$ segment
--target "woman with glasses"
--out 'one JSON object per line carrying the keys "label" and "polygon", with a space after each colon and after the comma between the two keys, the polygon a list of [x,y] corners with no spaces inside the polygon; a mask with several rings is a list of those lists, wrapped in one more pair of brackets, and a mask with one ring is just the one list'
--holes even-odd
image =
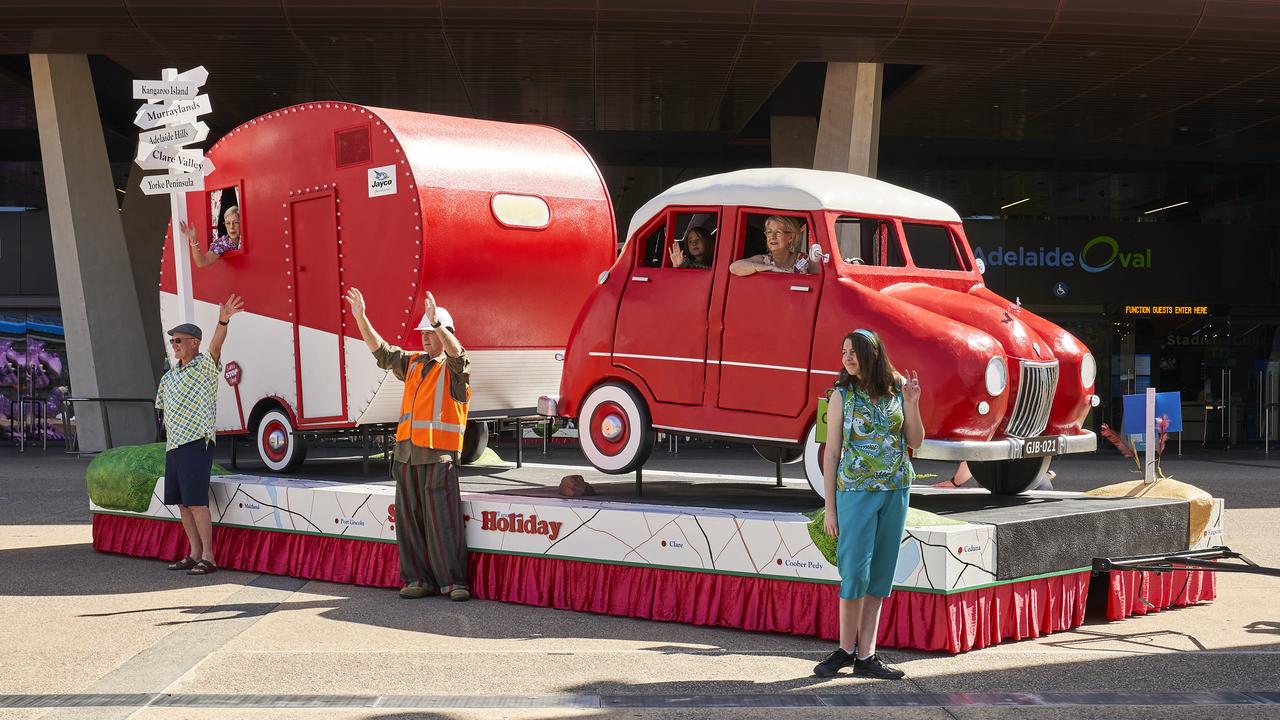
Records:
{"label": "woman with glasses", "polygon": [[764,232],[768,252],[735,261],[730,266],[730,272],[736,275],[745,276],[763,272],[802,273],[813,274],[818,272],[817,266],[809,262],[804,252],[804,235],[802,226],[797,218],[775,215],[767,218],[764,223]]}

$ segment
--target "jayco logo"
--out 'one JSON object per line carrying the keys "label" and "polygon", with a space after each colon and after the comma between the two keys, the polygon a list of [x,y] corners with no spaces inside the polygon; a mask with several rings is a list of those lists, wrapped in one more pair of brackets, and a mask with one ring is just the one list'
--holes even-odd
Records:
{"label": "jayco logo", "polygon": [[482,523],[481,530],[541,535],[547,536],[548,541],[555,541],[560,533],[563,522],[540,520],[536,514],[525,517],[521,512],[508,515],[500,515],[494,511],[482,511],[481,516]]}
{"label": "jayco logo", "polygon": [[1041,246],[1035,249],[1023,248],[1005,250],[1002,244],[989,251],[977,245],[973,249],[976,257],[982,260],[987,266],[1069,268],[1078,267],[1085,272],[1098,273],[1109,269],[1116,265],[1126,269],[1148,269],[1152,267],[1153,255],[1151,247],[1141,251],[1129,252],[1122,250],[1119,243],[1114,237],[1104,235],[1091,238],[1077,254],[1055,247],[1051,249]]}
{"label": "jayco logo", "polygon": [[368,170],[368,189],[369,197],[375,197],[387,195],[392,195],[396,193],[396,165],[388,165]]}

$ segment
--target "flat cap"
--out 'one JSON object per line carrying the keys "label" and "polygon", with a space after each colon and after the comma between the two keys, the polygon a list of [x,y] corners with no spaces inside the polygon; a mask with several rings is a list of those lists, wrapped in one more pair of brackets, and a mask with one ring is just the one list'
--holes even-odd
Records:
{"label": "flat cap", "polygon": [[202,339],[202,331],[197,325],[190,323],[183,323],[169,330],[167,334],[171,336],[179,333],[192,336],[199,340]]}

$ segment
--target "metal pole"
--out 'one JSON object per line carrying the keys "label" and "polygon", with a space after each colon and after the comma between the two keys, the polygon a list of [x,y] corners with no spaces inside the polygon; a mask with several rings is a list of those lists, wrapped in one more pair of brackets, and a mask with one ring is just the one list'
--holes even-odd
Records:
{"label": "metal pole", "polygon": [[523,430],[522,422],[521,418],[515,418],[516,458],[516,464],[518,469],[522,467]]}
{"label": "metal pole", "polygon": [[635,489],[636,487],[636,496],[639,497],[643,495],[642,482],[643,482],[642,475],[642,468],[638,467],[636,470]]}
{"label": "metal pole", "polygon": [[1144,483],[1150,484],[1155,482],[1155,412],[1156,390],[1149,387],[1146,391],[1146,406],[1144,418],[1145,444],[1145,462]]}
{"label": "metal pole", "polygon": [[783,485],[781,453],[781,449],[778,449],[774,462],[775,467],[776,485],[778,487],[782,487]]}

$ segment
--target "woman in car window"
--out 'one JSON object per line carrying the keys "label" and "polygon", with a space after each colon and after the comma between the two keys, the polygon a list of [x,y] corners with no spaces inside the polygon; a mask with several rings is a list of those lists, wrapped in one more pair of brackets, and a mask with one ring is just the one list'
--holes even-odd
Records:
{"label": "woman in car window", "polygon": [[730,265],[730,270],[734,275],[744,276],[762,272],[805,273],[818,273],[817,266],[809,262],[803,251],[804,247],[802,226],[796,218],[775,215],[767,218],[764,223],[764,232],[768,252],[736,261]]}
{"label": "woman in car window", "polygon": [[684,245],[687,251],[681,249],[679,243],[673,243],[670,252],[671,266],[676,268],[710,269],[713,259],[713,249],[711,235],[706,229],[700,226],[689,228],[684,238]]}

